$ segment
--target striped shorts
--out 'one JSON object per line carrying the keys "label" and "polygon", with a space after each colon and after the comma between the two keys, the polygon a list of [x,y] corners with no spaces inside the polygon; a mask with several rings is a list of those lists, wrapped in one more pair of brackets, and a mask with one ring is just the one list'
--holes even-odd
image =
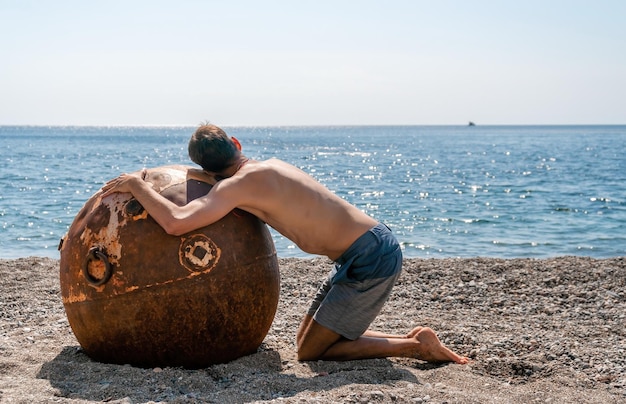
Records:
{"label": "striped shorts", "polygon": [[402,254],[400,246],[388,227],[383,224],[378,224],[355,241],[342,256],[335,261],[335,266],[319,289],[308,312],[317,323],[351,340],[355,340],[364,333],[380,311],[388,298],[401,272],[402,262]]}

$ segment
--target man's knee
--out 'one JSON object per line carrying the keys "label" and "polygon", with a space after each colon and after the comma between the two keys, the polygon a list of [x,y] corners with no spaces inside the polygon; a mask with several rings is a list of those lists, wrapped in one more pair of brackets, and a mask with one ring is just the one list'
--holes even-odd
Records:
{"label": "man's knee", "polygon": [[324,353],[335,343],[342,338],[340,335],[321,325],[313,320],[308,325],[297,338],[297,356],[299,361],[305,361],[318,360],[322,358]]}
{"label": "man's knee", "polygon": [[300,361],[310,361],[319,360],[323,354],[328,348],[330,345],[323,344],[319,341],[315,340],[315,338],[308,334],[304,334],[298,339],[297,344],[297,359]]}
{"label": "man's knee", "polygon": [[301,349],[299,346],[297,353],[297,360],[300,361],[315,361],[320,359],[321,358],[320,354],[316,355],[312,352],[308,352],[304,349]]}

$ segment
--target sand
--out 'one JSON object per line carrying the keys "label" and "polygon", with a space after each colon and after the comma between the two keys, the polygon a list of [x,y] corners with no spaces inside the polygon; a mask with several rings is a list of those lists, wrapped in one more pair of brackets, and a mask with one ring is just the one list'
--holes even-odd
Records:
{"label": "sand", "polygon": [[393,358],[339,362],[297,362],[294,337],[300,320],[330,264],[326,259],[281,259],[281,300],[272,328],[257,353],[230,362],[198,370],[165,367],[148,369],[94,362],[84,354],[70,329],[60,297],[57,260],[33,257],[14,260],[0,260],[0,402],[47,403],[113,402],[118,403],[174,402],[205,402],[228,403],[259,402],[303,403],[308,402],[545,403],[626,403],[626,258],[596,260],[578,257],[546,259],[406,259],[402,276],[392,296],[371,328],[403,334],[419,324],[435,328],[444,344],[472,359],[470,365],[433,365],[414,359]]}

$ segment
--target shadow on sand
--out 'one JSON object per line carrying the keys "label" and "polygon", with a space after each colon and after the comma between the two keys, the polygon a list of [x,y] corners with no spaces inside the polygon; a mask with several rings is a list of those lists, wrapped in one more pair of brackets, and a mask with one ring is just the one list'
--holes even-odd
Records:
{"label": "shadow on sand", "polygon": [[355,383],[355,393],[361,393],[365,385],[372,385],[371,390],[376,390],[376,385],[389,385],[402,381],[420,384],[413,374],[387,359],[380,359],[340,362],[311,362],[283,361],[277,351],[266,348],[262,345],[258,352],[225,364],[214,365],[203,369],[192,370],[180,368],[147,369],[124,365],[107,364],[93,361],[77,346],[67,346],[52,360],[42,365],[37,377],[48,380],[57,391],[56,396],[93,401],[110,401],[123,400],[133,402],[165,401],[184,402],[225,402],[234,403],[292,397],[303,391],[314,392],[326,391]]}

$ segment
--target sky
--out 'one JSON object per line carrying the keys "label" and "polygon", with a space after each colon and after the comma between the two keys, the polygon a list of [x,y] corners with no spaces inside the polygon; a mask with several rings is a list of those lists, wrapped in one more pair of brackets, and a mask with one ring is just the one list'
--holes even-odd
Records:
{"label": "sky", "polygon": [[626,0],[489,0],[281,1],[191,1],[183,0],[65,1],[0,0],[0,125],[195,125],[207,121],[219,125],[466,125],[469,121],[488,125],[577,124],[626,124]]}

